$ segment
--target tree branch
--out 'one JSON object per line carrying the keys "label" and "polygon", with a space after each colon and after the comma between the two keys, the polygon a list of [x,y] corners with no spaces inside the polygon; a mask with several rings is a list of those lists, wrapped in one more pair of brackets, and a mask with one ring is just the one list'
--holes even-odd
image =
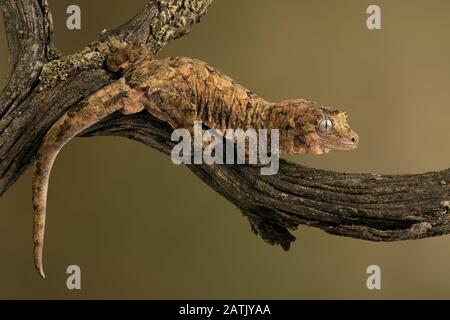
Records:
{"label": "tree branch", "polygon": [[104,34],[99,42],[104,42],[110,37],[130,43],[147,43],[151,51],[155,54],[171,41],[189,33],[191,26],[200,21],[209,6],[214,0],[158,0],[151,1],[145,6],[141,12],[128,22],[121,26],[111,31]]}
{"label": "tree branch", "polygon": [[[52,36],[53,32],[51,15],[48,10],[47,0],[1,0],[0,5],[4,19],[6,33],[9,49],[10,63],[10,67],[7,84],[0,94],[0,117],[4,115],[8,112],[13,112],[16,108],[30,92],[38,77],[43,64],[55,56],[55,52],[52,46]],[[4,130],[0,123],[0,131]]]}
{"label": "tree branch", "polygon": [[[268,243],[279,244],[287,250],[294,237],[287,231],[303,224],[318,227],[332,234],[376,241],[388,241],[423,238],[450,233],[449,218],[449,198],[450,170],[419,175],[382,176],[369,174],[344,174],[307,168],[282,160],[278,176],[260,176],[259,169],[249,166],[204,165],[188,166],[196,175],[212,188],[237,206],[250,220],[252,229],[263,237]],[[146,43],[154,54],[170,41],[186,33],[192,24],[198,21],[212,0],[164,0],[150,1],[136,17],[118,28],[107,33],[87,51],[57,60],[51,42],[52,27],[51,16],[45,0],[0,0],[0,6],[3,12],[12,61],[8,84],[0,95],[0,196],[18,179],[28,166],[45,133],[66,111],[77,106],[81,101],[117,77],[104,68],[104,55],[98,48],[112,39],[119,41]],[[120,136],[139,141],[168,154],[173,146],[170,137],[171,129],[145,112],[137,115],[127,116],[115,114],[84,133],[84,136],[101,135]],[[54,76],[58,81],[49,81]]]}
{"label": "tree branch", "polygon": [[[199,178],[238,207],[250,220],[253,230],[258,233],[269,243],[282,245],[286,250],[295,238],[287,231],[302,224],[320,228],[331,234],[375,241],[411,240],[441,235],[450,233],[449,201],[450,179],[450,169],[441,172],[413,175],[384,176],[371,174],[346,174],[307,168],[282,159],[279,173],[274,176],[261,176],[259,169],[249,166],[213,165],[194,165],[188,166]],[[84,133],[84,136],[102,135],[113,136],[121,136],[141,142],[166,154],[170,154],[174,145],[170,140],[172,131],[170,127],[145,112],[134,116],[123,116],[115,114]]]}

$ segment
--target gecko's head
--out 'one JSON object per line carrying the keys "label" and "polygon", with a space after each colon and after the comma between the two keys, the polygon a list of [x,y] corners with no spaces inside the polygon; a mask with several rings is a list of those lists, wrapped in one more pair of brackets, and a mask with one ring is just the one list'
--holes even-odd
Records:
{"label": "gecko's head", "polygon": [[359,140],[358,136],[350,127],[347,120],[347,114],[341,111],[328,108],[314,102],[306,100],[289,100],[279,103],[274,108],[274,117],[279,119],[280,139],[280,150],[282,153],[295,154],[324,154],[334,150],[352,150],[357,148]]}

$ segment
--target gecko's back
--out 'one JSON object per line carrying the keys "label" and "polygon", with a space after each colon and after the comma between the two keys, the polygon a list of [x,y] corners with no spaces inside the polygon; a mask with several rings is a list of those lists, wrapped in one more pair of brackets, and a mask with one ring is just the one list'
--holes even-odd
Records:
{"label": "gecko's back", "polygon": [[181,57],[174,57],[161,60],[145,60],[129,69],[124,76],[128,85],[148,92],[147,97],[150,101],[146,105],[148,111],[162,120],[169,123],[173,128],[183,128],[190,129],[195,121],[202,121],[205,126],[221,130],[234,129],[263,128],[265,121],[265,111],[271,104],[239,85],[216,69],[199,60]]}

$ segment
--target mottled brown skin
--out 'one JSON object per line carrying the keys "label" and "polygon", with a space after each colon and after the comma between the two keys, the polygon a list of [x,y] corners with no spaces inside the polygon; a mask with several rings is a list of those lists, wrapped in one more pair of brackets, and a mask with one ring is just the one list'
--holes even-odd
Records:
{"label": "mottled brown skin", "polygon": [[[348,126],[346,113],[328,108],[311,101],[301,99],[284,101],[279,103],[270,103],[250,92],[217,70],[198,60],[186,58],[170,58],[162,60],[154,60],[144,46],[136,45],[127,46],[113,41],[108,46],[98,49],[108,54],[107,67],[121,76],[118,80],[95,93],[75,110],[69,112],[53,125],[45,137],[37,155],[33,177],[34,260],[36,269],[44,277],[42,260],[48,184],[52,166],[59,152],[68,141],[107,116],[117,111],[126,114],[138,113],[145,109],[154,116],[169,124],[173,129],[182,128],[193,130],[194,121],[202,121],[206,127],[222,130],[231,129],[280,129],[280,152],[288,154],[322,154],[334,150],[352,150],[358,146],[358,136]],[[329,121],[332,125],[325,130],[319,124]]]}

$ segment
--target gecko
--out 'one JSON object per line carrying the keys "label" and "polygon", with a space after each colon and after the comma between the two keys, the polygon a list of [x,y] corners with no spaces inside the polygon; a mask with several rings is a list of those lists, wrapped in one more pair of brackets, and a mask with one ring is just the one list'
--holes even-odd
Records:
{"label": "gecko", "polygon": [[106,63],[107,68],[118,75],[118,79],[92,94],[76,107],[66,113],[48,130],[35,156],[32,189],[33,215],[33,253],[35,267],[41,276],[45,278],[43,267],[43,250],[46,216],[47,197],[50,174],[54,162],[59,152],[71,139],[113,113],[117,112],[128,115],[146,111],[169,125],[174,129],[182,128],[190,130],[196,121],[202,121],[206,127],[223,131],[227,129],[279,129],[279,149],[281,154],[324,154],[334,150],[352,150],[358,147],[359,137],[349,126],[346,112],[324,106],[316,102],[303,99],[295,99],[274,103],[265,100],[248,90],[206,63],[195,59],[180,57],[155,59],[145,45],[131,44],[113,47],[107,56]]}

